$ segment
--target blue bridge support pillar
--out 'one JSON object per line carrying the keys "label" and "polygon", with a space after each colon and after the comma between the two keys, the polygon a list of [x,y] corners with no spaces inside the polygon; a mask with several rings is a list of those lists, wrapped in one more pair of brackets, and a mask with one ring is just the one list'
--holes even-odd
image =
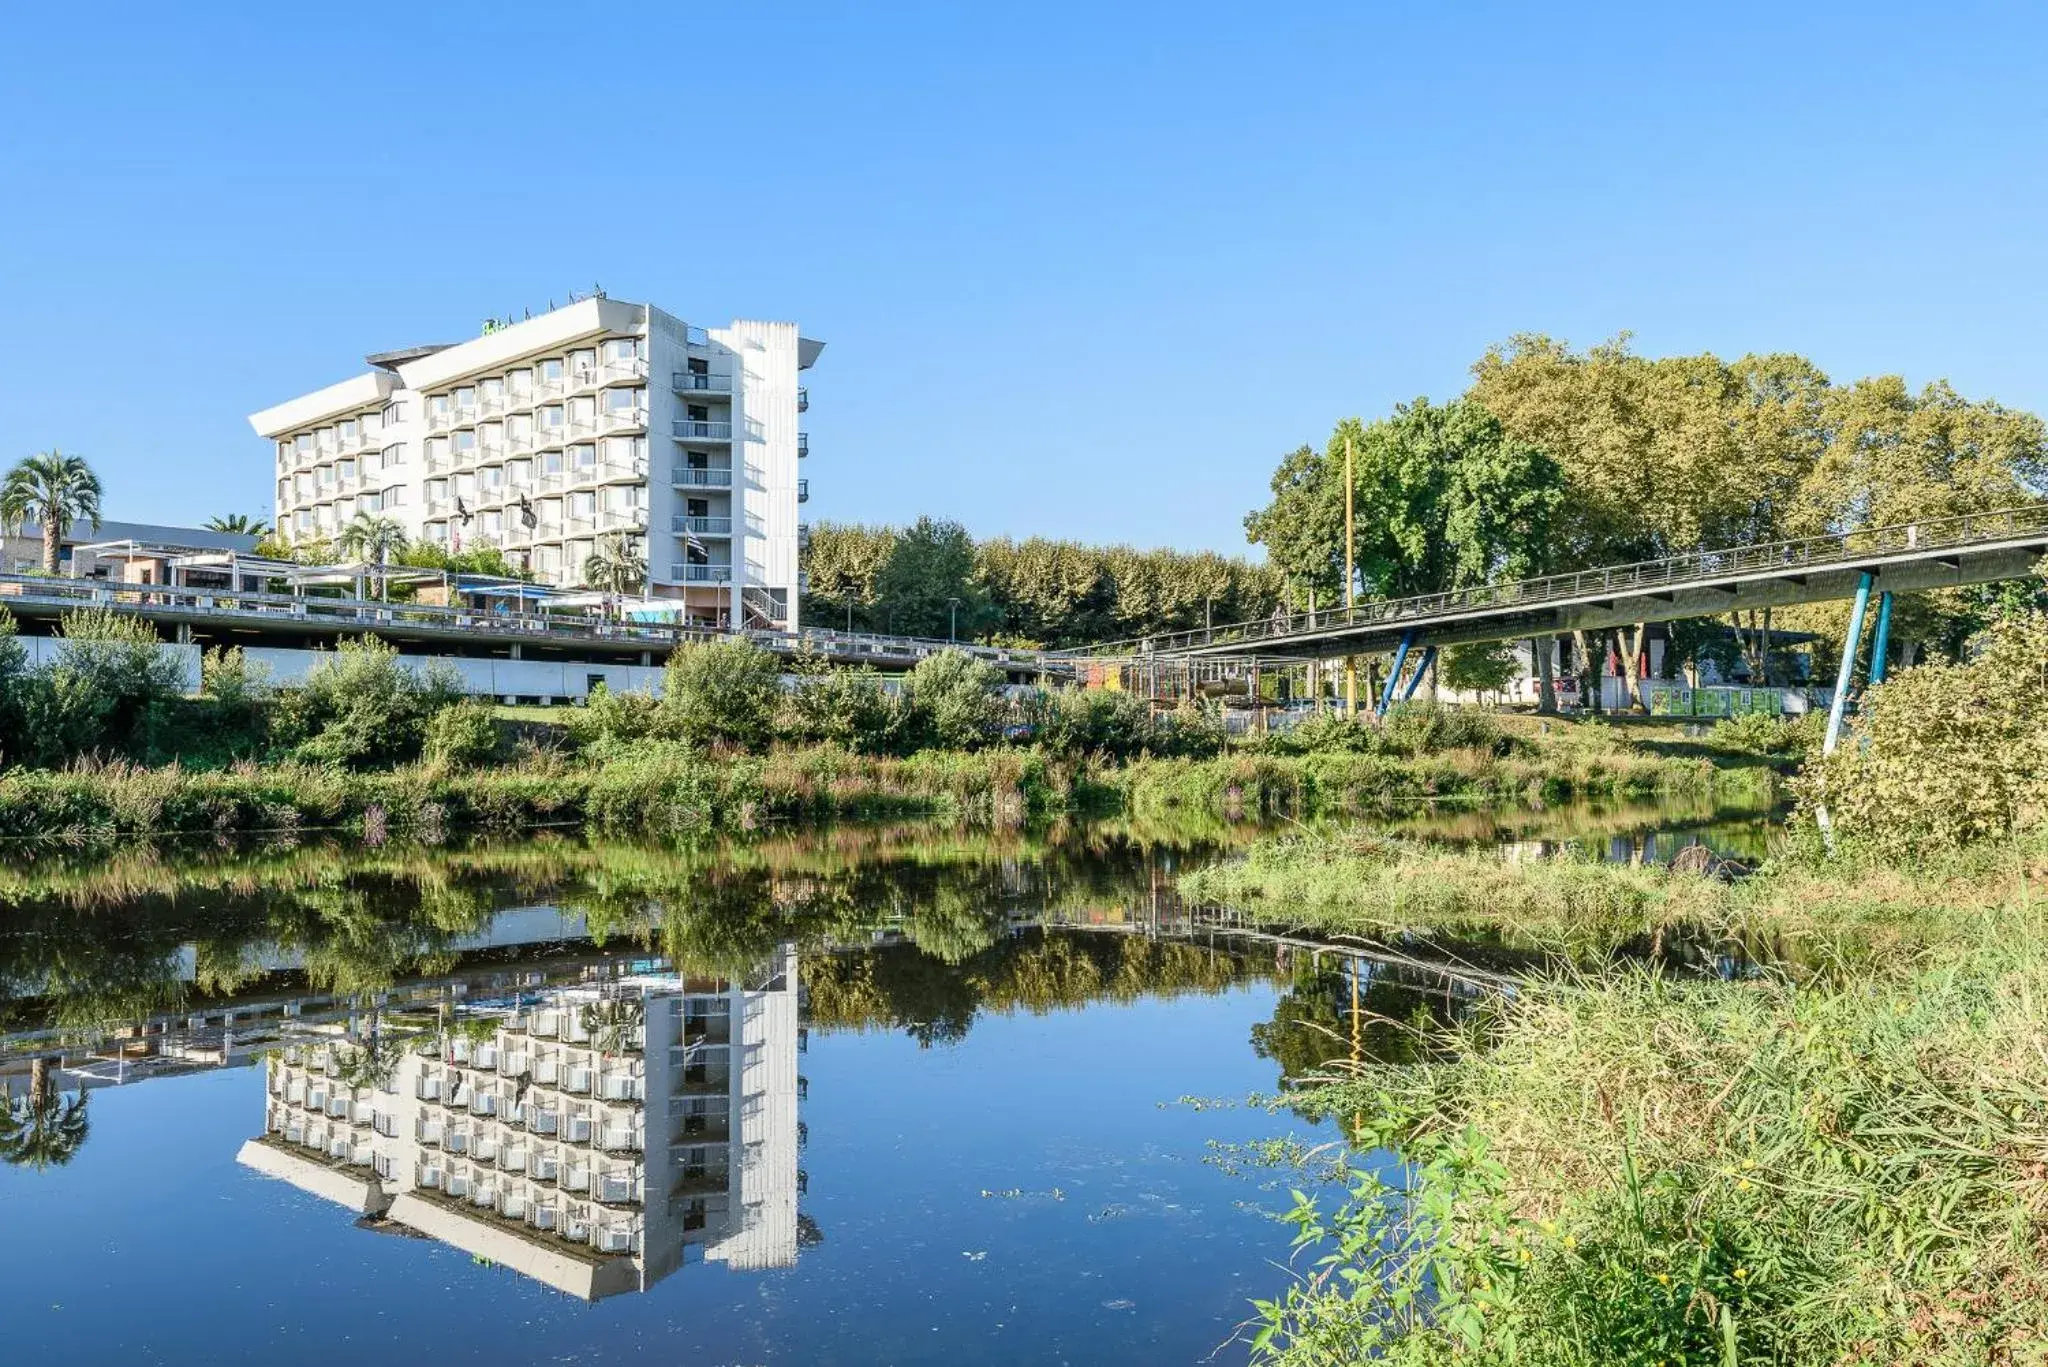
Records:
{"label": "blue bridge support pillar", "polygon": [[1383,718],[1393,701],[1409,653],[1415,638],[1415,632],[1412,628],[1402,633],[1388,677],[1375,709],[1375,719]]}
{"label": "blue bridge support pillar", "polygon": [[1873,574],[1867,572],[1860,574],[1843,648],[1836,686],[1831,703],[1823,748],[1823,754],[1832,753],[1838,745],[1845,713],[1848,693],[1853,680],[1856,658],[1860,648],[1863,628],[1873,584]]}

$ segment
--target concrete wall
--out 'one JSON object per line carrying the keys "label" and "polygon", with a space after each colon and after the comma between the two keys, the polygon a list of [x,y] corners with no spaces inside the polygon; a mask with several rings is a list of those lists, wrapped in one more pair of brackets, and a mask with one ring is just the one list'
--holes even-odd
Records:
{"label": "concrete wall", "polygon": [[[158,646],[159,653],[177,659],[183,674],[185,692],[196,693],[201,685],[201,648],[196,645],[182,645],[165,643]],[[60,637],[24,636],[15,638],[26,648],[28,662],[31,667],[40,667],[55,662],[65,642]]]}
{"label": "concrete wall", "polygon": [[[611,692],[639,691],[660,694],[662,668],[599,663],[470,658],[407,654],[401,658],[407,666],[421,671],[438,664],[448,667],[461,679],[464,691],[480,697],[536,697],[554,699],[581,699],[589,694],[591,681],[601,679]],[[245,647],[246,658],[269,668],[274,683],[300,684],[327,652],[292,648]]]}

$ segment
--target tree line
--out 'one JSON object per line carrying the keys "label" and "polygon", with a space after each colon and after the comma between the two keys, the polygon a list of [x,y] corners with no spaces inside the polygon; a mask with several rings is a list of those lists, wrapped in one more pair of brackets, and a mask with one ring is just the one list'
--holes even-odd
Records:
{"label": "tree line", "polygon": [[1281,600],[1283,576],[1272,568],[1211,552],[1148,550],[1036,537],[975,539],[957,522],[923,516],[908,527],[823,523],[814,528],[803,562],[809,577],[803,615],[811,625],[1053,648],[1174,631],[1268,615]]}

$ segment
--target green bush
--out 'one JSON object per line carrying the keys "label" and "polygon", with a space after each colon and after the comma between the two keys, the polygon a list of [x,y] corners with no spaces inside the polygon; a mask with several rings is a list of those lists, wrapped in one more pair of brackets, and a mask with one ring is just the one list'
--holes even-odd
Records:
{"label": "green bush", "polygon": [[1011,711],[1002,693],[1006,678],[1001,669],[961,651],[948,649],[926,657],[909,673],[906,682],[915,733],[921,745],[946,749],[972,750],[998,742]]}
{"label": "green bush", "polygon": [[303,686],[280,693],[272,717],[274,738],[297,758],[316,763],[363,767],[385,766],[415,758],[422,752],[428,719],[461,696],[457,679],[443,670],[418,671],[406,665],[395,648],[372,637],[357,641],[342,641],[334,653],[316,664]]}
{"label": "green bush", "polygon": [[52,765],[90,754],[137,760],[153,758],[166,731],[170,705],[183,696],[185,679],[179,658],[164,652],[153,627],[138,618],[124,617],[107,608],[68,613],[61,622],[63,638],[55,661],[21,679],[21,703],[24,715],[23,762]]}
{"label": "green bush", "polygon": [[1336,709],[1307,716],[1289,729],[1272,732],[1255,744],[1255,748],[1279,755],[1334,754],[1383,754],[1388,749],[1380,729],[1362,717],[1354,720]]}
{"label": "green bush", "polygon": [[571,735],[581,746],[608,745],[642,740],[657,733],[661,722],[661,706],[650,694],[637,692],[613,693],[602,683],[590,691],[584,703],[569,714],[568,728]]}
{"label": "green bush", "polygon": [[1390,709],[1381,727],[1387,747],[1395,753],[1418,756],[1456,749],[1472,749],[1499,753],[1504,747],[1504,736],[1494,715],[1477,708],[1444,708],[1425,703],[1402,703]]}
{"label": "green bush", "polygon": [[1841,837],[1884,854],[1907,858],[1930,848],[1953,848],[2007,837],[2048,824],[2048,617],[2030,613],[1995,626],[1978,655],[1965,664],[1933,662],[1899,672],[1864,694],[1854,734],[1805,776],[1801,793],[1808,807],[1827,807],[1833,828]]}
{"label": "green bush", "polygon": [[870,755],[895,754],[906,745],[910,711],[901,695],[887,690],[875,670],[865,668],[854,670],[835,670],[805,676],[783,697],[778,727],[783,738],[795,744],[836,744]]}
{"label": "green bush", "polygon": [[424,733],[423,750],[428,759],[459,767],[478,767],[492,760],[498,752],[500,738],[497,723],[488,704],[473,700],[465,700],[442,707],[429,718]]}
{"label": "green bush", "polygon": [[1059,689],[1043,692],[1027,701],[1022,713],[1036,741],[1054,753],[1066,755],[1096,754],[1121,760],[1147,752],[1165,754],[1172,750],[1173,732],[1156,721],[1148,701],[1136,695],[1120,691]]}
{"label": "green bush", "polygon": [[731,637],[678,648],[670,657],[665,673],[661,715],[661,732],[699,746],[725,744],[751,750],[763,749],[772,737],[776,713],[781,697],[780,668],[773,654],[745,638]]}
{"label": "green bush", "polygon": [[1712,742],[1722,747],[1765,756],[1780,756],[1802,760],[1811,752],[1817,752],[1825,730],[1825,713],[1811,712],[1800,718],[1782,718],[1765,713],[1749,713],[1723,720],[1713,727],[1710,736]]}

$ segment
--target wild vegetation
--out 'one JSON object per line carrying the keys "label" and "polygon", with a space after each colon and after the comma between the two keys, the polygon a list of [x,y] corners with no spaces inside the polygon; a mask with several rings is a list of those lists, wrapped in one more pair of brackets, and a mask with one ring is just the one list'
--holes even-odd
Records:
{"label": "wild vegetation", "polygon": [[1865,696],[1863,730],[1801,778],[1802,813],[1762,870],[1730,881],[1691,871],[1563,859],[1531,863],[1366,838],[1278,840],[1182,880],[1187,895],[1232,901],[1267,920],[1396,945],[1446,944],[1471,966],[1475,944],[1527,951],[1549,966],[1447,1020],[1423,1022],[1406,1056],[1319,1072],[1287,1100],[1344,1121],[1358,1150],[1392,1156],[1360,1170],[1335,1206],[1301,1198],[1292,1213],[1304,1251],[1296,1280],[1260,1307],[1255,1331],[1262,1356],[1281,1362],[2023,1362],[2048,1332],[2048,1186],[2048,1044],[2038,1003],[2048,988],[2048,807],[2038,786],[2041,684],[2048,656],[2039,618],[2009,622],[1972,662],[1907,670]]}

